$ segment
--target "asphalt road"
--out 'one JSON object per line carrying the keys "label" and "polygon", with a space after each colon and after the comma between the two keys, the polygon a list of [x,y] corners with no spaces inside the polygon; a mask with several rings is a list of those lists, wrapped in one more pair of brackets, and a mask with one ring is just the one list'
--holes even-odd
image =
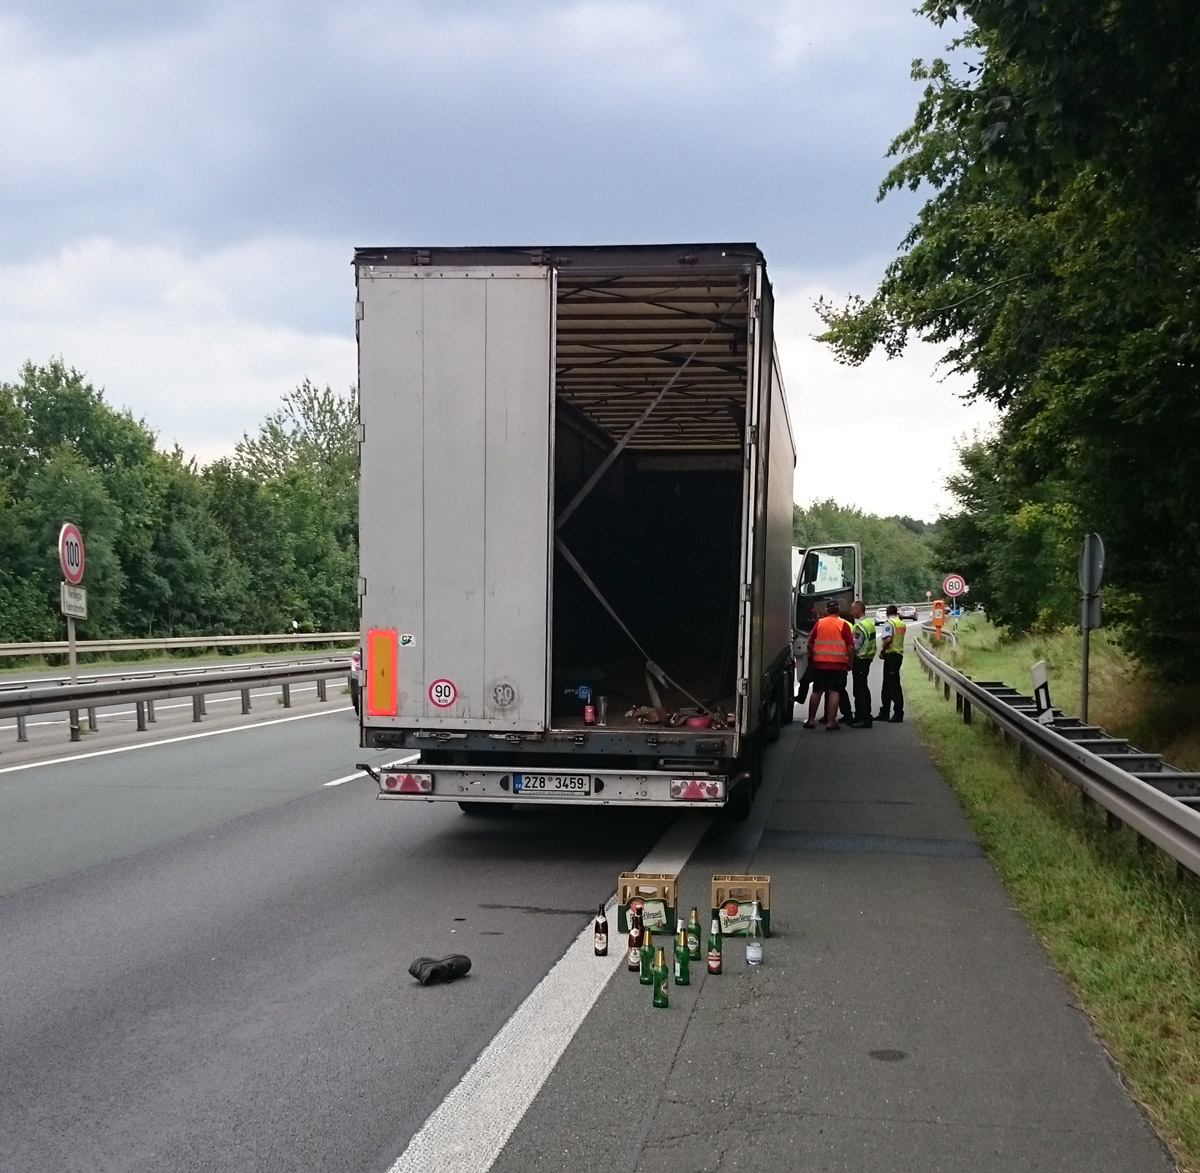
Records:
{"label": "asphalt road", "polygon": [[[380,804],[368,779],[342,780],[362,757],[350,708],[331,704],[257,714],[252,724],[209,722],[198,738],[186,726],[148,747],[125,751],[131,735],[110,731],[105,745],[54,746],[55,764],[0,761],[0,1168],[25,1173],[123,1170],[383,1170],[612,891],[619,871],[635,866],[668,825],[670,816],[605,810],[583,814],[537,809],[495,820],[466,817],[453,804]],[[473,957],[473,973],[454,985],[420,988],[405,973],[413,957],[461,951]]]}

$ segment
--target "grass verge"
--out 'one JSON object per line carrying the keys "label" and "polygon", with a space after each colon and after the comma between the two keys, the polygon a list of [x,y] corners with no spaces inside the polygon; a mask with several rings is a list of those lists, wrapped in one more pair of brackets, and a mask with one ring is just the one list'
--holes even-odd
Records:
{"label": "grass verge", "polygon": [[1174,862],[1155,851],[1139,852],[1136,836],[1125,827],[1109,832],[1103,808],[1083,804],[1078,791],[1033,761],[1024,761],[983,722],[966,727],[919,670],[906,670],[906,708],[940,770],[948,780],[1016,906],[1072,989],[1124,1076],[1130,1091],[1145,1107],[1182,1171],[1200,1173],[1200,882],[1177,879]]}

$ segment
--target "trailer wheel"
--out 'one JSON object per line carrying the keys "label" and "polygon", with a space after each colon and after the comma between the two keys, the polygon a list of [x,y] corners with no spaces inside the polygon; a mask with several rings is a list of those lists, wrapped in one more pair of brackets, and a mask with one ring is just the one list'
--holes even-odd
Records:
{"label": "trailer wheel", "polygon": [[748,818],[751,810],[753,798],[753,784],[749,774],[739,775],[722,812],[727,821],[742,822]]}
{"label": "trailer wheel", "polygon": [[795,713],[795,698],[796,684],[795,669],[794,665],[787,669],[782,681],[782,702],[781,719],[783,724],[793,724]]}
{"label": "trailer wheel", "polygon": [[502,803],[475,801],[459,801],[458,805],[464,814],[475,817],[495,817],[509,813],[513,805],[509,803]]}
{"label": "trailer wheel", "polygon": [[767,707],[764,724],[764,735],[767,743],[774,743],[778,741],[781,734],[785,696],[786,677],[781,676],[771,690],[771,694]]}

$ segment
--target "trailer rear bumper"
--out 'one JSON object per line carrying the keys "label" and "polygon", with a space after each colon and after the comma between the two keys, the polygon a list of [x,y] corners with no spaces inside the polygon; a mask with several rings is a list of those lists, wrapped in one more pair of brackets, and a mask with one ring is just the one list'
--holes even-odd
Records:
{"label": "trailer rear bumper", "polygon": [[453,767],[408,763],[383,767],[373,772],[379,787],[380,799],[406,800],[519,803],[525,805],[606,805],[684,807],[719,807],[725,803],[729,788],[727,775],[677,771],[632,772],[562,768],[552,769]]}

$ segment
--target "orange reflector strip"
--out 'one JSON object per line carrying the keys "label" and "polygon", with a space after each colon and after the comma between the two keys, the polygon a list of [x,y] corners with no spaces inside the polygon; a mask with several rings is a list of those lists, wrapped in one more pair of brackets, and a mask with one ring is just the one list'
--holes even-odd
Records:
{"label": "orange reflector strip", "polygon": [[368,629],[365,648],[366,668],[365,691],[367,716],[396,716],[398,712],[398,640],[396,629]]}

